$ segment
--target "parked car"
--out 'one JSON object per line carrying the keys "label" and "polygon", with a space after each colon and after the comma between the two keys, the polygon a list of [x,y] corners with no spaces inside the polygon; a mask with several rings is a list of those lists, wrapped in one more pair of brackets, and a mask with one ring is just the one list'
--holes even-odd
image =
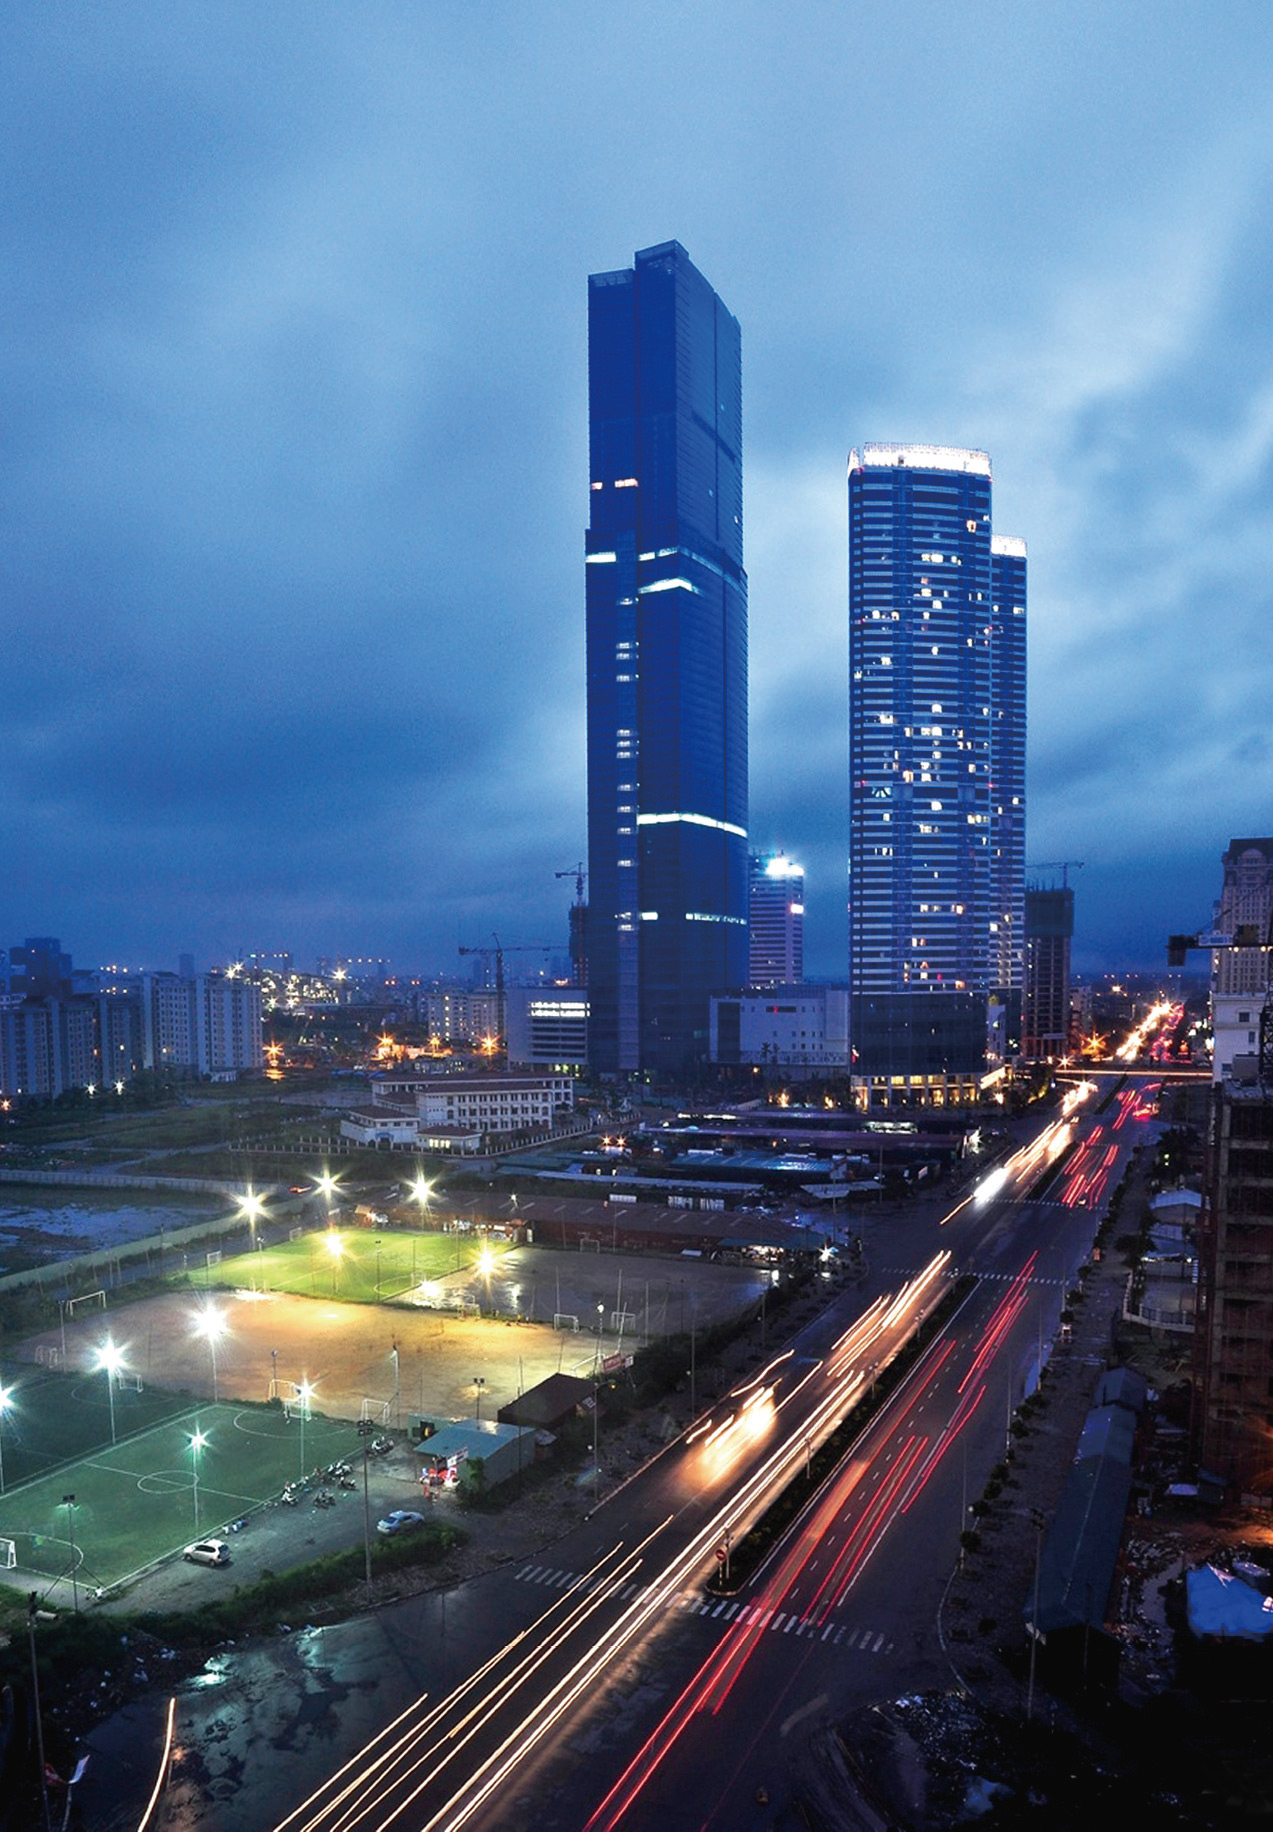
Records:
{"label": "parked car", "polygon": [[377,1522],[377,1530],[381,1535],[393,1535],[412,1530],[424,1524],[424,1516],[417,1511],[405,1510],[395,1510]]}
{"label": "parked car", "polygon": [[223,1566],[231,1563],[229,1550],[225,1542],[218,1539],[209,1539],[196,1542],[186,1547],[182,1556],[186,1561],[209,1566]]}

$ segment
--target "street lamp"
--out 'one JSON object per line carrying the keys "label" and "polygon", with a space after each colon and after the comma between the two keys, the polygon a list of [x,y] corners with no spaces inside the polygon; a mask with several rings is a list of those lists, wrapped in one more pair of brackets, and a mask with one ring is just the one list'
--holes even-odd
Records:
{"label": "street lamp", "polygon": [[4,1493],[3,1446],[2,1442],[3,1430],[3,1419],[5,1411],[10,1407],[12,1402],[13,1388],[0,1385],[0,1494]]}
{"label": "street lamp", "polygon": [[111,1440],[113,1445],[117,1442],[115,1417],[114,1394],[115,1378],[124,1365],[124,1353],[109,1337],[97,1353],[97,1367],[106,1373],[110,1411]]}
{"label": "street lamp", "polygon": [[485,1377],[475,1376],[474,1380],[476,1400],[475,1418],[480,1422],[480,1410],[483,1390],[486,1384]]}
{"label": "street lamp", "polygon": [[198,1491],[199,1473],[199,1453],[209,1439],[202,1431],[201,1426],[197,1425],[189,1440],[192,1456],[194,1528],[197,1537],[199,1530],[199,1495]]}
{"label": "street lamp", "polygon": [[206,1340],[210,1349],[214,1404],[218,1403],[219,1397],[217,1360],[216,1346],[218,1339],[227,1332],[227,1326],[222,1313],[209,1305],[197,1320],[195,1326],[196,1333],[202,1335]]}
{"label": "street lamp", "polygon": [[76,1500],[74,1493],[63,1494],[61,1504],[67,1511],[68,1539],[71,1551],[71,1571],[73,1591],[73,1611],[78,1615],[78,1587],[76,1565],[78,1557],[74,1539],[73,1510]]}

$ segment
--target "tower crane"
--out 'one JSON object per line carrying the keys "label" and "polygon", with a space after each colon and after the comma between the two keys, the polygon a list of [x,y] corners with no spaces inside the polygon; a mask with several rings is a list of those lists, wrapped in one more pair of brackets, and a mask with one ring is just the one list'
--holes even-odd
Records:
{"label": "tower crane", "polygon": [[1026,866],[1026,872],[1058,869],[1062,870],[1062,888],[1068,888],[1068,869],[1083,869],[1084,861],[1066,860],[1059,861],[1037,861]]}
{"label": "tower crane", "polygon": [[495,964],[495,979],[497,1030],[501,1041],[506,1039],[506,989],[504,957],[507,952],[528,952],[547,953],[551,951],[547,944],[513,944],[506,948],[496,933],[492,932],[493,947],[481,946],[458,946],[460,956],[475,955],[490,961],[493,957]]}
{"label": "tower crane", "polygon": [[581,988],[587,985],[586,909],[585,890],[587,875],[584,863],[581,859],[573,868],[557,871],[554,876],[559,879],[573,877],[575,881],[575,901],[570,910],[569,929],[569,950],[572,968],[572,979],[575,986]]}

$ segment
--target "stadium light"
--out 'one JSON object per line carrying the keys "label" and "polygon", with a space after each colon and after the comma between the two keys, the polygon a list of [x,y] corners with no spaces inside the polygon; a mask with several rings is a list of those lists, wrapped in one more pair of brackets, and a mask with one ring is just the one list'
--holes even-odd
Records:
{"label": "stadium light", "polygon": [[198,1491],[199,1469],[199,1453],[209,1440],[198,1424],[194,1432],[190,1437],[189,1442],[192,1455],[194,1524],[196,1537],[199,1531],[199,1498]]}
{"label": "stadium light", "polygon": [[338,1233],[333,1230],[327,1235],[326,1248],[332,1259],[333,1296],[337,1293],[339,1267],[344,1250],[344,1242]]}
{"label": "stadium light", "polygon": [[300,1426],[300,1471],[302,1480],[305,1475],[305,1423],[309,1408],[310,1399],[314,1390],[312,1386],[307,1380],[303,1380],[297,1389],[299,1404]]}
{"label": "stadium light", "polygon": [[114,1391],[115,1378],[124,1366],[124,1351],[112,1342],[109,1337],[97,1352],[97,1368],[106,1372],[110,1410],[111,1440],[113,1445],[117,1442],[115,1416]]}
{"label": "stadium light", "polygon": [[3,1444],[3,1420],[5,1412],[11,1407],[14,1388],[0,1385],[0,1494],[4,1493]]}
{"label": "stadium light", "polygon": [[209,1305],[201,1313],[194,1324],[195,1332],[206,1339],[210,1349],[214,1405],[219,1399],[217,1356],[216,1349],[217,1341],[228,1332],[228,1327],[221,1312]]}

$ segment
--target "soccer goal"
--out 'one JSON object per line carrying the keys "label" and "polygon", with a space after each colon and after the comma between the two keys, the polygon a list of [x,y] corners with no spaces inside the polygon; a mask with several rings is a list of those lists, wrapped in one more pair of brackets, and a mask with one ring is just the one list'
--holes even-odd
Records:
{"label": "soccer goal", "polygon": [[390,1420],[392,1401],[383,1401],[364,1396],[361,1402],[360,1421],[388,1426]]}
{"label": "soccer goal", "polygon": [[69,1318],[74,1318],[78,1309],[84,1307],[91,1310],[96,1309],[105,1311],[107,1307],[107,1295],[105,1289],[98,1290],[67,1300],[66,1309]]}
{"label": "soccer goal", "polygon": [[57,1347],[38,1345],[35,1352],[37,1364],[53,1369],[60,1367],[62,1362],[61,1350]]}
{"label": "soccer goal", "polygon": [[211,1269],[222,1264],[222,1250],[216,1250],[207,1250],[205,1254],[205,1260],[207,1268]]}
{"label": "soccer goal", "polygon": [[123,1369],[117,1369],[115,1375],[116,1391],[142,1393],[144,1389],[144,1384],[141,1376]]}
{"label": "soccer goal", "polygon": [[15,1569],[17,1564],[16,1543],[12,1538],[0,1538],[0,1569]]}
{"label": "soccer goal", "polygon": [[553,1325],[554,1330],[578,1333],[580,1326],[578,1315],[558,1312],[554,1314]]}

